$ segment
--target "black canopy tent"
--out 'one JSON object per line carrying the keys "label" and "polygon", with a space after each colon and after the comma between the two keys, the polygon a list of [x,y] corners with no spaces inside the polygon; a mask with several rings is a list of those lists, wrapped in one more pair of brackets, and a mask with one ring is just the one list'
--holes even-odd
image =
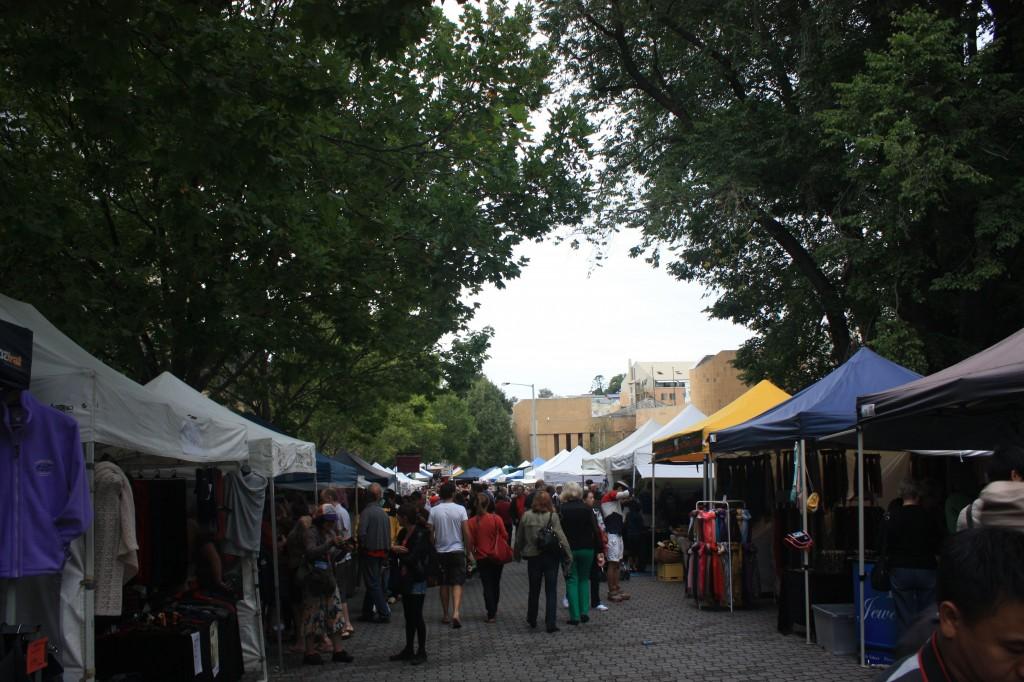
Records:
{"label": "black canopy tent", "polygon": [[1005,443],[1021,442],[1024,433],[1024,328],[1011,336],[983,351],[939,372],[891,389],[858,397],[858,425],[863,436],[864,447],[881,449],[992,450]]}

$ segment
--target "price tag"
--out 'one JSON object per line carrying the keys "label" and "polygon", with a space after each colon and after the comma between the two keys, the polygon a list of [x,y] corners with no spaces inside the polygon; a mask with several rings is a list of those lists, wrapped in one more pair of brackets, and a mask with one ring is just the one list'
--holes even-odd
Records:
{"label": "price tag", "polygon": [[218,677],[220,672],[218,623],[215,620],[210,627],[210,645],[211,667],[211,672],[214,678]]}
{"label": "price tag", "polygon": [[47,648],[48,638],[44,637],[33,641],[28,644],[26,652],[26,674],[31,674],[41,670],[47,666]]}
{"label": "price tag", "polygon": [[194,674],[197,676],[203,672],[201,642],[201,636],[199,632],[192,632],[191,636],[193,651]]}

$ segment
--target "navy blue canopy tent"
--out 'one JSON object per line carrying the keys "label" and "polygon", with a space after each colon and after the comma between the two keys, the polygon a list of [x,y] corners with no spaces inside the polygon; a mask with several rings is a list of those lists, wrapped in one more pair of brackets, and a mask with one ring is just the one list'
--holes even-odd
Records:
{"label": "navy blue canopy tent", "polygon": [[798,440],[812,440],[855,426],[857,421],[857,396],[886,390],[919,379],[920,375],[880,356],[869,349],[861,348],[849,360],[822,379],[766,412],[741,424],[710,434],[710,449],[713,453],[738,452],[779,447],[790,447]]}
{"label": "navy blue canopy tent", "polygon": [[[335,486],[347,487],[356,486],[358,474],[355,468],[340,461],[329,458],[321,454],[316,454],[316,474],[315,485],[320,487]],[[314,476],[310,474],[286,474],[274,478],[275,485],[280,488],[295,490],[314,491]]]}
{"label": "navy blue canopy tent", "polygon": [[478,479],[487,472],[477,467],[472,467],[454,478],[459,481],[474,481]]}

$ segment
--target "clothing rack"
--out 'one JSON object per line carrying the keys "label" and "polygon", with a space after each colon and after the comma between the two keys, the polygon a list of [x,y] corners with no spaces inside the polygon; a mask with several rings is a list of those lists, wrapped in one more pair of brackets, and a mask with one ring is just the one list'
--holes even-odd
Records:
{"label": "clothing rack", "polygon": [[[11,618],[5,618],[4,622],[0,622],[0,636],[16,635],[22,637],[25,643],[31,643],[40,639],[46,639],[40,632],[39,626],[31,627],[21,624],[14,623]],[[39,667],[29,674],[29,678],[35,682],[41,682],[46,665],[43,662],[43,667]],[[8,597],[12,596],[11,589],[8,587]],[[10,602],[8,602],[7,610],[10,611]]]}
{"label": "clothing rack", "polygon": [[[731,552],[732,547],[731,530],[733,509],[740,509],[745,508],[745,500],[700,500],[695,503],[694,511],[713,511],[724,507],[726,514],[726,551]],[[728,563],[728,584],[727,593],[730,613],[734,613],[734,593],[733,586],[734,574],[731,554]],[[699,599],[697,608],[702,608]]]}

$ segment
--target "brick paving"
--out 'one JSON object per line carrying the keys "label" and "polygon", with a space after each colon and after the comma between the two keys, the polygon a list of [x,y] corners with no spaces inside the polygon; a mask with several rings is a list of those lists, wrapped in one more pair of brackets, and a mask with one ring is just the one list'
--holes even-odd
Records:
{"label": "brick paving", "polygon": [[[706,682],[870,680],[878,673],[858,666],[853,657],[833,656],[816,645],[806,646],[802,637],[779,635],[775,628],[776,611],[767,599],[760,608],[735,612],[699,610],[684,595],[681,583],[658,582],[650,576],[635,576],[623,585],[633,598],[604,612],[592,611],[590,623],[576,627],[567,625],[568,610],[559,607],[559,632],[548,634],[543,630],[543,596],[538,630],[531,630],[525,622],[527,584],[525,563],[506,565],[497,624],[485,625],[482,591],[478,578],[468,582],[463,607],[463,626],[459,631],[440,624],[440,605],[436,587],[428,591],[426,606],[428,664],[415,667],[386,660],[404,647],[404,629],[400,603],[396,605],[391,624],[356,623],[357,633],[345,643],[356,660],[351,665],[326,663],[322,668],[301,665],[301,656],[287,657],[286,671],[272,673],[272,679],[325,681],[398,679],[411,681],[523,679],[535,678],[540,670],[543,677],[606,679],[611,670],[615,679],[631,677],[649,682],[692,680]],[[353,614],[358,614],[359,597],[351,601]],[[560,605],[564,583],[558,592]]]}

